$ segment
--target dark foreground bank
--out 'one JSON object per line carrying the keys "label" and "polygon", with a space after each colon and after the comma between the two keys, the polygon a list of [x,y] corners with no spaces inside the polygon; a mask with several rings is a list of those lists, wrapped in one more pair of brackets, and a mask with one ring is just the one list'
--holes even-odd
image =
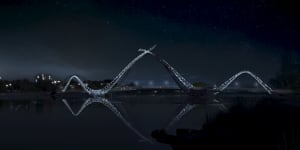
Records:
{"label": "dark foreground bank", "polygon": [[152,136],[154,138],[159,142],[171,145],[174,150],[199,149],[205,150],[220,149],[235,149],[252,150],[256,149],[273,150],[293,150],[300,149],[300,107],[294,104],[287,103],[284,101],[265,99],[258,103],[254,106],[248,107],[238,104],[229,109],[229,111],[220,113],[215,119],[211,120],[204,124],[201,130],[185,129],[176,129],[176,135],[170,135],[164,130],[157,130],[153,131]]}

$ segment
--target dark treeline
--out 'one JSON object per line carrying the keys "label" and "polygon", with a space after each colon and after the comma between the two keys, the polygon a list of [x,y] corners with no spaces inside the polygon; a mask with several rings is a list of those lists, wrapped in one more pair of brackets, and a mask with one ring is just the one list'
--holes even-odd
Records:
{"label": "dark treeline", "polygon": [[56,91],[59,87],[61,85],[55,84],[53,84],[52,81],[46,80],[48,81],[45,81],[33,82],[27,79],[19,79],[17,80],[10,80],[12,81],[6,80],[1,80],[0,83],[0,92],[52,92]]}
{"label": "dark treeline", "polygon": [[[16,80],[10,80],[12,81],[6,80],[0,80],[0,92],[4,93],[5,92],[56,92],[62,89],[65,84],[65,82],[54,83],[52,80],[48,80],[40,81],[40,80],[37,82],[31,81],[27,79],[20,79]],[[96,81],[86,80],[88,81],[84,81],[84,83],[87,83],[89,87],[97,89],[100,88],[102,88],[110,82],[111,80]],[[77,83],[78,82],[72,81],[70,85],[71,85],[69,90],[72,91],[79,91],[83,88]]]}
{"label": "dark treeline", "polygon": [[282,57],[282,60],[280,72],[278,73],[276,77],[270,80],[270,85],[271,83],[272,87],[280,89],[286,89],[299,90],[300,88],[300,63],[296,60],[298,59],[293,59],[293,55],[291,53],[285,52]]}

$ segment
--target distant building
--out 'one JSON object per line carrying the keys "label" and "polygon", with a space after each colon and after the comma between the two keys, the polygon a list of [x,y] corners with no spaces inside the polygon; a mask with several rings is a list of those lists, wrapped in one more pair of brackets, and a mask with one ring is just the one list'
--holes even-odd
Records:
{"label": "distant building", "polygon": [[35,76],[35,81],[36,83],[41,82],[45,82],[50,81],[50,83],[53,79],[51,75],[47,74],[39,74]]}
{"label": "distant building", "polygon": [[47,74],[41,73],[43,74],[39,74],[35,76],[35,82],[38,83],[42,83],[40,82],[46,83],[44,82],[50,83],[55,85],[61,83],[61,81],[59,80],[55,80],[52,75],[48,74]]}

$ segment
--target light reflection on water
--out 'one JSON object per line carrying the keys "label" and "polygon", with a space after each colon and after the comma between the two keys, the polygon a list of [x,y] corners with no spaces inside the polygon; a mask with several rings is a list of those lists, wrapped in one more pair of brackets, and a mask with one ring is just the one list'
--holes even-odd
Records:
{"label": "light reflection on water", "polygon": [[[169,146],[157,143],[150,136],[152,131],[156,129],[165,128],[170,132],[174,132],[176,128],[188,128],[201,129],[202,124],[206,122],[208,118],[213,118],[216,113],[221,111],[225,111],[231,104],[222,103],[218,100],[206,100],[204,104],[184,103],[179,103],[178,99],[186,99],[186,97],[181,97],[138,96],[140,97],[134,97],[112,98],[108,99],[104,98],[92,98],[81,100],[68,100],[64,99],[56,100],[12,100],[0,101],[0,117],[2,123],[1,127],[5,130],[0,137],[1,143],[11,146],[25,145],[29,148],[39,148],[39,145],[53,145],[63,145],[69,148],[79,149],[86,146],[90,149],[96,149],[100,147],[108,147],[112,149],[126,148],[131,149],[170,149]],[[146,103],[142,103],[144,99]],[[187,99],[194,99],[193,97]]]}

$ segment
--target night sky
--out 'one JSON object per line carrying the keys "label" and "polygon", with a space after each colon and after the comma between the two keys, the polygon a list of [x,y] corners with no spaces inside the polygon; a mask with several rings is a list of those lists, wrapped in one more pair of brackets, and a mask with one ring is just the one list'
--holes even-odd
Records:
{"label": "night sky", "polygon": [[[4,79],[31,78],[38,73],[49,73],[59,78],[64,79],[73,74],[77,74],[86,79],[100,80],[114,77],[128,62],[138,54],[137,49],[142,48],[148,48],[155,44],[159,44],[154,52],[164,58],[190,81],[203,81],[211,83],[219,83],[225,80],[235,73],[241,70],[251,70],[263,79],[267,80],[275,76],[280,69],[281,57],[284,52],[288,52],[299,58],[299,43],[300,24],[296,2],[286,0],[281,2],[270,0],[228,0],[209,0],[205,1],[191,0],[178,1],[174,0],[120,0],[116,1],[106,0],[1,0],[0,5],[0,74]],[[157,63],[154,58],[148,56],[133,67],[126,80],[152,80],[158,82],[171,79],[162,66]]]}

